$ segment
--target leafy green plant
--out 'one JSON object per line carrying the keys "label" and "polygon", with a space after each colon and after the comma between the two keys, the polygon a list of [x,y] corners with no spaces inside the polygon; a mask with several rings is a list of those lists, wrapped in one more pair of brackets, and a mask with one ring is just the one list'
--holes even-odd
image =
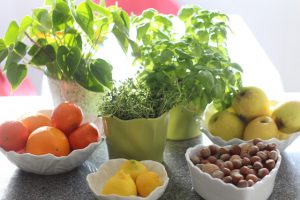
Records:
{"label": "leafy green plant", "polygon": [[159,93],[153,94],[150,88],[146,84],[141,82],[137,82],[132,79],[128,79],[119,86],[113,88],[110,92],[106,94],[101,102],[99,110],[102,116],[110,116],[117,117],[120,119],[126,120],[142,118],[156,118],[169,111],[173,107],[177,104],[177,94],[166,91],[160,90]]}
{"label": "leafy green plant", "polygon": [[5,61],[4,70],[13,89],[17,88],[26,76],[28,66],[33,67],[42,71],[48,76],[60,80],[75,81],[85,88],[92,91],[98,92],[102,92],[106,89],[112,89],[112,66],[104,60],[99,58],[95,58],[95,54],[109,33],[113,33],[120,42],[125,52],[128,47],[129,18],[126,12],[115,6],[105,7],[103,0],[102,5],[95,4],[91,0],[87,0],[75,6],[73,0],[46,0],[44,7],[33,10],[32,16],[25,16],[19,25],[15,20],[11,22],[5,35],[0,41],[0,62]]}
{"label": "leafy green plant", "polygon": [[[176,102],[198,112],[203,111],[208,104],[213,102],[218,109],[222,109],[229,106],[234,95],[241,86],[241,75],[242,69],[238,64],[232,63],[228,54],[226,46],[226,39],[228,28],[228,19],[226,15],[216,12],[208,11],[195,6],[189,6],[181,9],[178,14],[178,18],[170,15],[163,15],[152,9],[144,11],[142,15],[133,17],[132,21],[133,25],[136,29],[136,45],[133,49],[133,54],[135,57],[135,63],[141,66],[138,77],[139,81],[147,84],[153,94],[160,94],[169,95],[158,91],[164,90],[170,93],[178,94]],[[178,29],[181,24],[183,28]]]}

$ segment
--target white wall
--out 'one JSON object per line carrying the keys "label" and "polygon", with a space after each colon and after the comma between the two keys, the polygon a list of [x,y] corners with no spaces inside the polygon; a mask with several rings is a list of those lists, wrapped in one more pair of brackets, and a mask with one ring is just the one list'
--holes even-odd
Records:
{"label": "white wall", "polygon": [[296,0],[290,0],[286,1],[282,0],[177,0],[181,5],[188,4],[197,4],[203,8],[219,10],[228,14],[237,14],[241,16],[248,25],[276,68],[277,68],[280,74],[286,91],[300,91],[300,79],[299,81],[300,73],[300,1]]}

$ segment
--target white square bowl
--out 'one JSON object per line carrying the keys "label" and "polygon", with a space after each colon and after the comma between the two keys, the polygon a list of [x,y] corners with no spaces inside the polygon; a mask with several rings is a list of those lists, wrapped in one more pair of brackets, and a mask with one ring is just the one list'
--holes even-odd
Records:
{"label": "white square bowl", "polygon": [[281,163],[281,156],[278,150],[278,159],[276,163],[275,168],[271,170],[271,172],[260,181],[256,183],[251,187],[244,188],[240,188],[230,183],[225,183],[221,180],[213,177],[207,173],[203,172],[197,167],[193,164],[190,158],[197,155],[197,152],[206,145],[199,144],[192,148],[188,148],[185,155],[186,159],[189,169],[193,187],[198,194],[207,200],[256,200],[266,200],[271,194],[273,190],[274,185],[278,170]]}
{"label": "white square bowl", "polygon": [[[24,171],[37,174],[44,175],[51,175],[64,173],[70,171],[75,168],[83,164],[92,154],[100,145],[104,140],[103,138],[96,142],[92,143],[83,149],[74,150],[67,156],[58,157],[51,154],[39,155],[35,155],[28,153],[18,153],[14,151],[6,151],[0,147],[0,150],[7,158],[10,161],[19,168]],[[91,116],[85,115],[83,121],[83,122],[94,122],[100,131],[100,125],[102,123],[98,121],[101,119]],[[42,113],[50,117],[53,110],[42,110],[37,113]]]}
{"label": "white square bowl", "polygon": [[127,159],[111,159],[100,166],[97,172],[89,174],[86,179],[89,186],[91,190],[94,194],[97,199],[102,200],[155,200],[160,198],[163,194],[167,187],[169,180],[167,173],[164,166],[158,162],[149,160],[141,161],[141,163],[145,165],[148,171],[152,171],[157,173],[162,181],[162,185],[158,187],[153,191],[146,197],[134,196],[130,196],[108,195],[103,195],[102,192],[104,186],[108,179],[112,176],[118,171],[120,167]]}

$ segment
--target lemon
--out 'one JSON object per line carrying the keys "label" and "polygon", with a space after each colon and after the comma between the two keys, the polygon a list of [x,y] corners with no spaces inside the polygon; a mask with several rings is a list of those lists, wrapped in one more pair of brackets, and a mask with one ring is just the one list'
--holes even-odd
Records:
{"label": "lemon", "polygon": [[130,174],[130,175],[135,182],[136,178],[138,175],[148,171],[146,167],[140,162],[135,160],[128,160],[126,161],[121,165],[119,170],[123,170],[126,173]]}
{"label": "lemon", "polygon": [[137,195],[137,189],[135,183],[129,174],[127,174],[122,170],[119,171],[107,181],[103,189],[102,193],[106,195],[114,194],[122,196],[126,196]]}
{"label": "lemon", "polygon": [[155,188],[161,185],[161,181],[160,178],[157,173],[149,171],[139,175],[136,179],[136,184],[139,196],[145,197],[149,195]]}

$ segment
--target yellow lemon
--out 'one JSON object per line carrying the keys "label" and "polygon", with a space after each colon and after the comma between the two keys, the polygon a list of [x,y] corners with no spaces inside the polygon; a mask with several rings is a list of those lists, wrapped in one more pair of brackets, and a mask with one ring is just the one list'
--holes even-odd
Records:
{"label": "yellow lemon", "polygon": [[145,197],[149,195],[155,188],[161,185],[161,181],[160,178],[157,173],[148,171],[150,172],[146,172],[140,175],[136,178],[136,184],[139,196]]}
{"label": "yellow lemon", "polygon": [[128,160],[126,161],[121,165],[119,170],[124,170],[124,172],[130,174],[130,175],[135,182],[136,178],[138,175],[148,171],[146,167],[140,162],[135,160]]}
{"label": "yellow lemon", "polygon": [[121,170],[119,171],[107,181],[103,189],[102,193],[106,195],[114,194],[122,196],[126,196],[137,195],[137,189],[135,183],[132,179],[130,175],[125,173],[123,170]]}

